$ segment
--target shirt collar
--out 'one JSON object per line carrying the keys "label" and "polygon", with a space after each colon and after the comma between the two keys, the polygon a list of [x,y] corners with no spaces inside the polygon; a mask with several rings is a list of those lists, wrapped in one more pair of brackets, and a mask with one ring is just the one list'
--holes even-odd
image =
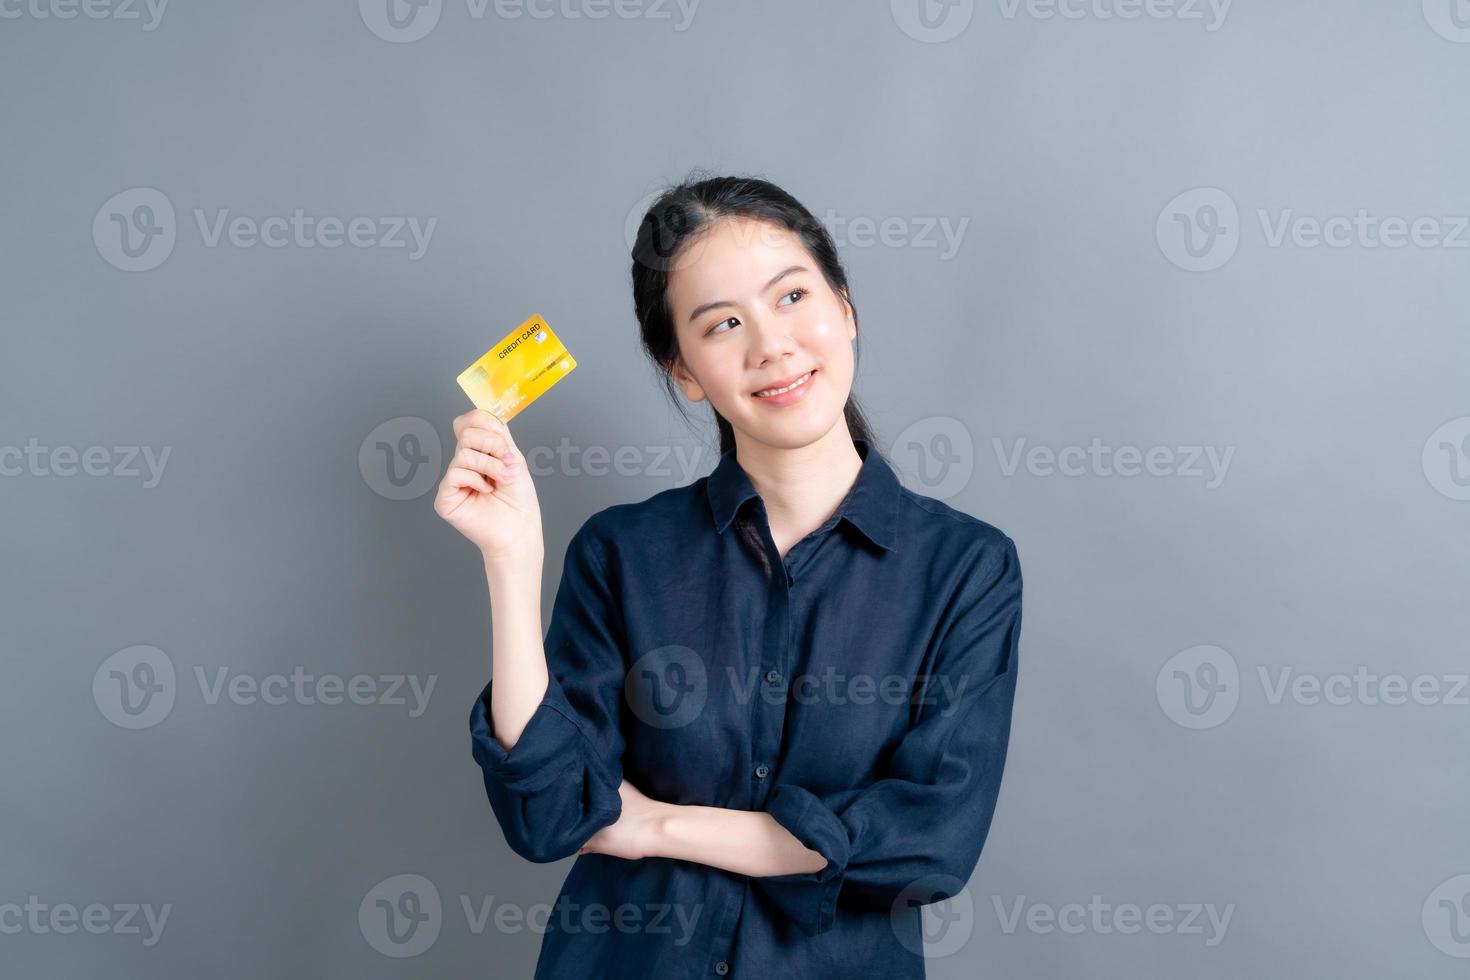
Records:
{"label": "shirt collar", "polygon": [[[895,549],[898,508],[902,488],[896,474],[880,455],[871,451],[868,440],[854,438],[854,445],[863,462],[853,488],[838,506],[837,514],[859,529],[869,540],[887,550]],[[733,448],[724,453],[707,480],[706,491],[717,530],[723,534],[745,502],[759,494],[738,462]]]}

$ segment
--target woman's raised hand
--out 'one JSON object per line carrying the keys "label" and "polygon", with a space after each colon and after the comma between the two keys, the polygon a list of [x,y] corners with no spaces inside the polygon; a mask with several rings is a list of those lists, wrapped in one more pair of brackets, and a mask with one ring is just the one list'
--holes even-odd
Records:
{"label": "woman's raised hand", "polygon": [[543,545],[539,504],[529,469],[506,424],[488,410],[476,409],[454,419],[453,428],[458,442],[435,498],[435,512],[479,548],[487,561],[513,561],[538,554]]}

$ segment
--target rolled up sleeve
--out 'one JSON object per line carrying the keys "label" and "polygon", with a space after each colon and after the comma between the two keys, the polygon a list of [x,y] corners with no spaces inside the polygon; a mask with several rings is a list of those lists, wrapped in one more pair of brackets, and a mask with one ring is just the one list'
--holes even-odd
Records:
{"label": "rolled up sleeve", "polygon": [[515,744],[507,751],[494,736],[491,714],[492,678],[475,701],[469,719],[474,759],[480,767],[488,799],[510,847],[525,859],[542,864],[572,855],[599,830],[615,822],[621,814],[623,684],[626,672],[621,615],[605,558],[589,520],[570,541],[544,644],[548,670],[548,688]]}
{"label": "rolled up sleeve", "polygon": [[819,795],[795,784],[778,783],[764,809],[802,843],[828,859],[818,872],[751,879],[806,935],[817,935],[833,927],[838,899],[871,908],[889,908],[901,898],[914,907],[941,901],[961,891],[977,865],[996,808],[1008,744],[1017,673],[1022,597],[1021,568],[1013,541],[1006,537],[962,584],[935,657],[930,681],[948,678],[951,688],[938,687],[938,704],[927,705],[916,723],[905,734],[878,780],[863,788]]}

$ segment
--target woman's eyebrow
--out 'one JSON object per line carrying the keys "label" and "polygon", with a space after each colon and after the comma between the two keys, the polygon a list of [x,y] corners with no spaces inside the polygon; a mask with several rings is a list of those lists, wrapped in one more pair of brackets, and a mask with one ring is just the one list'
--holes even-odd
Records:
{"label": "woman's eyebrow", "polygon": [[[706,302],[695,308],[689,316],[689,321],[694,321],[710,310],[723,306],[734,305],[733,301],[725,300]],[[761,289],[765,291],[787,276],[799,272],[805,272],[809,271],[805,266],[797,264],[786,268],[774,276]]]}

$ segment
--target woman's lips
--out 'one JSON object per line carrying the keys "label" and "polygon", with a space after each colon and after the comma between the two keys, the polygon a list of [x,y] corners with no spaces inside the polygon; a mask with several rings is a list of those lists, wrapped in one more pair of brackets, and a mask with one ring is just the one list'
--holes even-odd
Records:
{"label": "woman's lips", "polygon": [[811,378],[817,373],[815,368],[803,374],[794,376],[778,384],[761,389],[762,391],[786,387],[796,382],[801,382],[795,387],[776,395],[762,395],[753,392],[751,396],[761,402],[777,405],[789,404],[804,398],[807,390],[810,386]]}

